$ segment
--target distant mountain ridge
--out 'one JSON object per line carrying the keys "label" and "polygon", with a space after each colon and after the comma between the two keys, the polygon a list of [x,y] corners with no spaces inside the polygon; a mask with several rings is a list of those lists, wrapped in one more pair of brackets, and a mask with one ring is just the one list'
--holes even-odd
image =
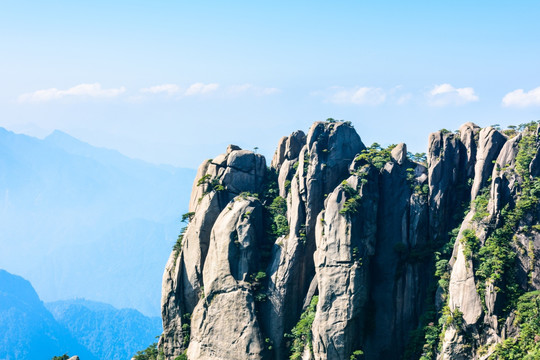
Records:
{"label": "distant mountain ridge", "polygon": [[[142,166],[151,169],[156,168],[173,173],[184,170],[186,170],[169,165],[154,165],[138,159],[130,158],[116,150],[104,148],[95,147],[89,144],[83,142],[60,130],[55,130],[42,140],[47,143],[56,148],[61,149],[71,154],[84,156],[103,163],[113,164],[125,171],[125,170],[132,169],[136,166]],[[131,161],[126,162],[126,158]]]}
{"label": "distant mountain ridge", "polygon": [[119,308],[131,307],[152,315],[159,315],[159,283],[162,276],[162,267],[181,227],[179,218],[189,200],[189,191],[195,174],[194,170],[151,164],[129,158],[116,151],[94,147],[57,130],[43,140],[19,134],[0,128],[0,231],[0,241],[4,249],[0,254],[0,266],[31,280],[42,297],[47,301],[81,297],[110,303]]}
{"label": "distant mountain ridge", "polygon": [[69,331],[70,335],[75,338],[90,351],[101,359],[114,360],[128,360],[138,351],[155,341],[155,337],[160,334],[162,328],[161,319],[157,317],[150,318],[133,309],[117,309],[108,304],[80,299],[75,300],[59,301],[45,304],[46,308],[51,312],[55,319]]}
{"label": "distant mountain ridge", "polygon": [[30,282],[19,276],[11,274],[4,270],[0,270],[0,360],[27,360],[42,359],[47,360],[64,354],[77,355],[83,360],[129,360],[139,350],[146,347],[155,340],[155,336],[161,332],[161,319],[157,317],[150,318],[133,309],[118,309],[108,304],[83,299],[60,301],[44,304],[40,299]]}
{"label": "distant mountain ridge", "polygon": [[4,270],[0,270],[0,359],[6,360],[47,359],[66,353],[77,354],[85,360],[89,359],[98,360],[92,354],[75,340],[64,327],[59,324],[45,307],[30,283],[26,280],[19,276],[13,275]]}

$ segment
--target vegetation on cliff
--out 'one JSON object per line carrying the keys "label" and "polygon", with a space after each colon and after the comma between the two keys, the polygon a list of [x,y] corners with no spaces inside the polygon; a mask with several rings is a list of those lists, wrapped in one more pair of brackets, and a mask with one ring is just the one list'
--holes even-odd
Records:
{"label": "vegetation on cliff", "polygon": [[[366,149],[350,124],[335,119],[315,123],[306,137],[301,131],[281,139],[270,169],[259,165],[259,156],[234,146],[207,165],[193,191],[200,197],[220,195],[217,202],[199,202],[200,209],[184,217],[198,216],[197,226],[184,234],[174,252],[190,251],[198,256],[167,266],[165,281],[164,323],[166,331],[159,343],[166,356],[187,356],[191,359],[212,358],[214,353],[243,354],[250,359],[328,359],[332,358],[475,359],[488,356],[497,359],[536,357],[537,317],[540,286],[536,256],[540,249],[538,210],[540,192],[537,123],[531,123],[504,131],[491,126],[483,129],[469,122],[456,131],[442,130],[430,135],[428,154],[409,154],[404,144],[383,147],[376,143]],[[230,333],[211,310],[217,300],[225,313],[231,309],[244,314],[246,321],[233,320]],[[225,346],[221,339],[235,336],[236,327],[243,328],[238,344],[251,344],[247,355],[239,345]],[[188,306],[174,298],[178,293],[192,303]],[[235,198],[246,202],[242,206],[230,205]],[[259,205],[260,218],[251,212]],[[181,274],[180,282],[171,274]],[[194,296],[198,291],[208,297]]]}

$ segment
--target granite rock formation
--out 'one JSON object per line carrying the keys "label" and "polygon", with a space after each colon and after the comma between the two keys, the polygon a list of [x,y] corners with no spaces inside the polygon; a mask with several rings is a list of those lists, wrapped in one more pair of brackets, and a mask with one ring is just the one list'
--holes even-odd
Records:
{"label": "granite rock formation", "polygon": [[525,124],[518,129],[501,130],[467,123],[454,133],[444,130],[430,134],[427,154],[411,154],[404,143],[383,149],[377,143],[367,148],[348,121],[315,122],[306,135],[301,130],[281,139],[269,168],[261,155],[230,145],[225,154],[202,163],[193,186],[187,225],[169,259],[163,276],[162,311],[164,330],[158,346],[166,359],[342,359],[503,359],[508,349],[534,355],[536,339],[530,340],[529,319],[522,305],[526,300],[540,305],[539,261],[540,241],[539,209],[540,183],[536,177],[540,174],[539,138],[536,123]]}

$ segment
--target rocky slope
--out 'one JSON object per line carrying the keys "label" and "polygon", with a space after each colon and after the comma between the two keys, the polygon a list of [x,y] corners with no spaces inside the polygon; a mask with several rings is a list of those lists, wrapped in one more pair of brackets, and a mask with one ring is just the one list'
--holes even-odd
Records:
{"label": "rocky slope", "polygon": [[184,217],[189,221],[169,259],[163,276],[162,313],[164,332],[158,345],[164,359],[455,359],[520,358],[540,356],[540,295],[539,264],[536,258],[540,248],[539,201],[540,145],[536,122],[503,131],[467,123],[454,133],[443,129],[430,135],[427,155],[408,153],[405,143],[383,149],[376,143],[367,149],[350,123],[331,120],[314,124],[306,135],[301,130],[281,139],[269,169],[263,156],[230,145],[226,153],[202,163],[193,186],[189,211]]}

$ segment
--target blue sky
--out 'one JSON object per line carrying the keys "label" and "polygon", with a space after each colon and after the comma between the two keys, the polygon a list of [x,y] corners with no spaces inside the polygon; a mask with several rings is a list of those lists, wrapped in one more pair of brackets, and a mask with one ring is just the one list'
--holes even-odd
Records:
{"label": "blue sky", "polygon": [[540,3],[536,1],[371,2],[363,1],[230,2],[206,1],[3,1],[0,22],[0,127],[41,137],[57,128],[92,144],[116,149],[127,155],[153,162],[192,167],[222,152],[230,142],[249,149],[257,146],[264,155],[271,156],[280,137],[298,129],[307,130],[312,122],[330,117],[352,121],[365,143],[390,144],[405,141],[411,151],[425,151],[428,133],[443,128],[455,129],[468,120],[483,126],[517,124],[540,118],[540,21]]}

